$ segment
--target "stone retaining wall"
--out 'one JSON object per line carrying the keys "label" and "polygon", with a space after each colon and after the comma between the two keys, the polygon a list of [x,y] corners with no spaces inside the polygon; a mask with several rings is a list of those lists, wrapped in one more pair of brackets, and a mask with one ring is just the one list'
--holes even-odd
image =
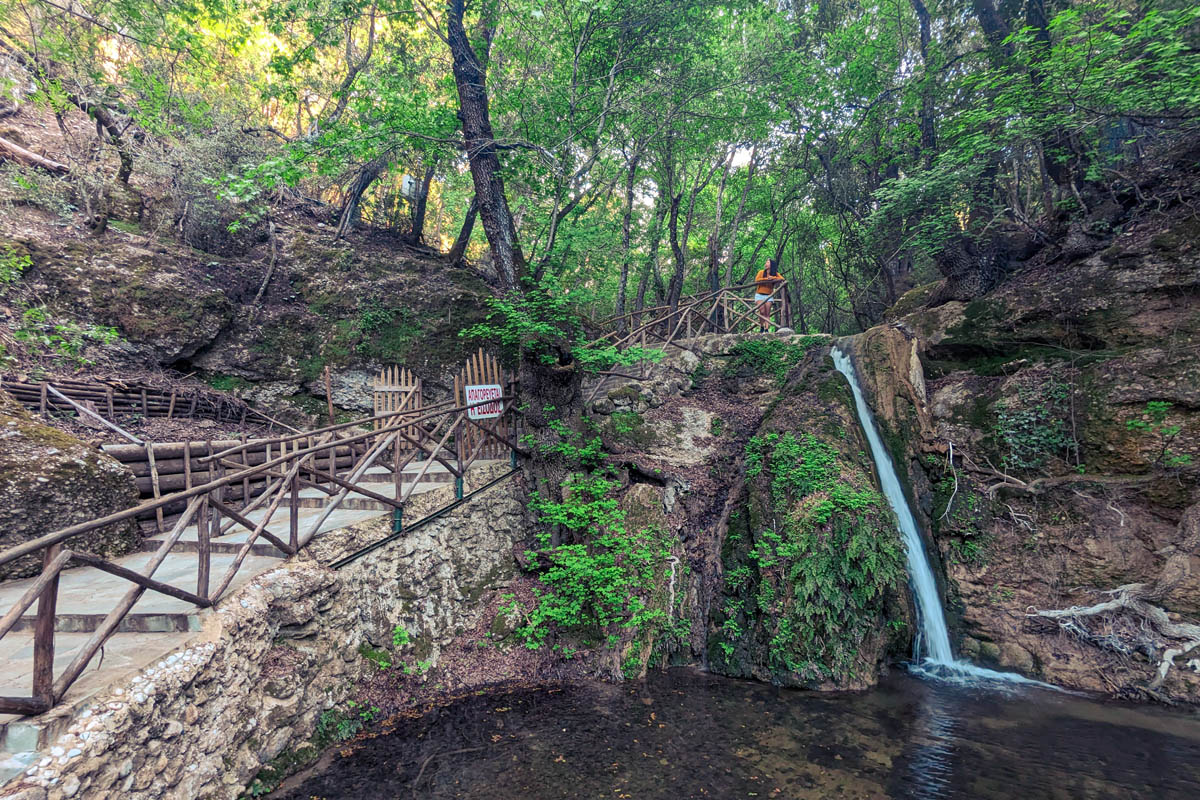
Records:
{"label": "stone retaining wall", "polygon": [[[98,694],[48,752],[28,772],[5,787],[0,796],[28,800],[55,800],[72,797],[121,800],[236,798],[266,762],[309,739],[322,712],[341,702],[361,672],[360,644],[389,642],[395,625],[404,626],[419,644],[418,656],[436,661],[444,644],[478,620],[481,595],[504,585],[516,570],[512,553],[520,535],[521,505],[513,496],[513,484],[505,481],[458,510],[336,572],[320,565],[390,533],[390,515],[322,536],[305,554],[257,577],[219,604],[195,639],[124,682]],[[434,507],[442,490],[417,498],[425,508]]]}

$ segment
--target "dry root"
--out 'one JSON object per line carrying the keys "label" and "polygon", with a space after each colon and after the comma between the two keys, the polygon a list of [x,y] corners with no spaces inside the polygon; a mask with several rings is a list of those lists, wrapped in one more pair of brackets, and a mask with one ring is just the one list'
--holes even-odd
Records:
{"label": "dry root", "polygon": [[[1128,655],[1141,650],[1152,658],[1159,657],[1156,676],[1148,687],[1153,690],[1160,686],[1177,660],[1195,652],[1198,657],[1186,662],[1189,667],[1200,673],[1200,625],[1173,621],[1158,604],[1190,575],[1190,557],[1200,543],[1200,502],[1185,509],[1178,528],[1179,537],[1158,577],[1151,583],[1128,584],[1106,592],[1111,599],[1091,606],[1074,606],[1066,609],[1032,610],[1027,616],[1057,620],[1061,628],[1094,645]],[[1098,619],[1107,621],[1107,631],[1094,631],[1087,621]]]}

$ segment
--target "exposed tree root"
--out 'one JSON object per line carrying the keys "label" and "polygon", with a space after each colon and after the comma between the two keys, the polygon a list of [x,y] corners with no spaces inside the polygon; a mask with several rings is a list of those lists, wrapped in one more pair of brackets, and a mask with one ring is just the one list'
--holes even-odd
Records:
{"label": "exposed tree root", "polygon": [[[1195,652],[1200,656],[1200,624],[1172,621],[1166,611],[1157,604],[1166,599],[1190,574],[1190,558],[1200,544],[1200,503],[1195,503],[1185,510],[1179,523],[1177,543],[1165,549],[1169,556],[1157,578],[1149,583],[1127,584],[1105,592],[1112,599],[1090,606],[1074,606],[1066,609],[1032,610],[1027,616],[1056,620],[1063,629],[1094,645],[1126,654],[1142,649],[1151,657],[1160,657],[1157,673],[1148,688],[1154,691],[1163,683],[1176,660]],[[1088,626],[1086,620],[1106,616],[1110,622],[1122,616],[1134,625],[1132,631],[1097,633]],[[1187,662],[1190,667],[1200,672],[1200,657]]]}

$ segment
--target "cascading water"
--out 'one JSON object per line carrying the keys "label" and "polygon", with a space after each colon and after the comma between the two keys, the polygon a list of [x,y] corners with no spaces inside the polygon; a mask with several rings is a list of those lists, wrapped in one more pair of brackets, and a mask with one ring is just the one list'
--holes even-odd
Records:
{"label": "cascading water", "polygon": [[915,519],[904,493],[891,457],[883,443],[849,357],[835,346],[831,354],[836,369],[846,377],[852,390],[858,418],[869,443],[882,491],[894,512],[906,551],[908,572],[915,597],[918,622],[915,672],[930,677],[955,680],[984,680],[1046,685],[1015,674],[993,671],[954,658],[945,617],[933,572]]}

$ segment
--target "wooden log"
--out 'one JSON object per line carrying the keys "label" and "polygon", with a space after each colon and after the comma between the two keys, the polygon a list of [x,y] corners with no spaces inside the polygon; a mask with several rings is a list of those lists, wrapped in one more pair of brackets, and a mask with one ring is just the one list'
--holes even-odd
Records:
{"label": "wooden log", "polygon": [[68,165],[53,160],[25,148],[5,138],[0,137],[0,153],[26,166],[36,167],[55,175],[67,175],[70,171]]}
{"label": "wooden log", "polygon": [[72,553],[72,560],[88,565],[130,581],[147,589],[154,591],[189,602],[200,607],[208,607],[212,605],[206,598],[147,577],[134,571],[107,561],[93,554],[77,551]]}
{"label": "wooden log", "polygon": [[106,419],[93,411],[77,403],[64,395],[52,386],[47,386],[48,392],[65,401],[82,414],[84,414],[98,421],[107,427],[133,442],[137,444],[144,444],[144,442]]}
{"label": "wooden log", "polygon": [[0,713],[13,714],[24,716],[34,716],[44,713],[50,709],[51,705],[47,700],[36,698],[30,698],[8,697],[0,697]]}
{"label": "wooden log", "polygon": [[249,520],[231,507],[215,500],[210,500],[213,506],[256,535],[261,536],[269,541],[276,547],[289,555],[293,555],[296,551],[289,545],[285,543],[265,528],[259,530],[260,525]]}
{"label": "wooden log", "polygon": [[337,485],[348,489],[353,492],[367,497],[397,508],[403,508],[403,504],[397,500],[375,492],[366,489],[361,486],[354,484],[348,482],[328,473],[313,469],[312,474],[319,478],[323,478]]}
{"label": "wooden log", "polygon": [[[102,446],[102,451],[119,461],[145,461],[145,451],[143,447],[131,445],[111,444]],[[156,458],[182,458],[185,442],[161,443],[154,443],[154,450]],[[194,457],[207,456],[206,446],[204,442],[194,441],[189,443]],[[221,440],[212,442],[214,447],[221,448],[234,446],[240,443],[236,440]]]}
{"label": "wooden log", "polygon": [[[53,693],[53,666],[55,643],[55,620],[60,568],[55,570],[39,596],[34,638],[33,697],[43,700],[52,706],[56,700]],[[55,544],[46,549],[43,559],[43,572],[49,571],[62,549],[61,545]]]}

